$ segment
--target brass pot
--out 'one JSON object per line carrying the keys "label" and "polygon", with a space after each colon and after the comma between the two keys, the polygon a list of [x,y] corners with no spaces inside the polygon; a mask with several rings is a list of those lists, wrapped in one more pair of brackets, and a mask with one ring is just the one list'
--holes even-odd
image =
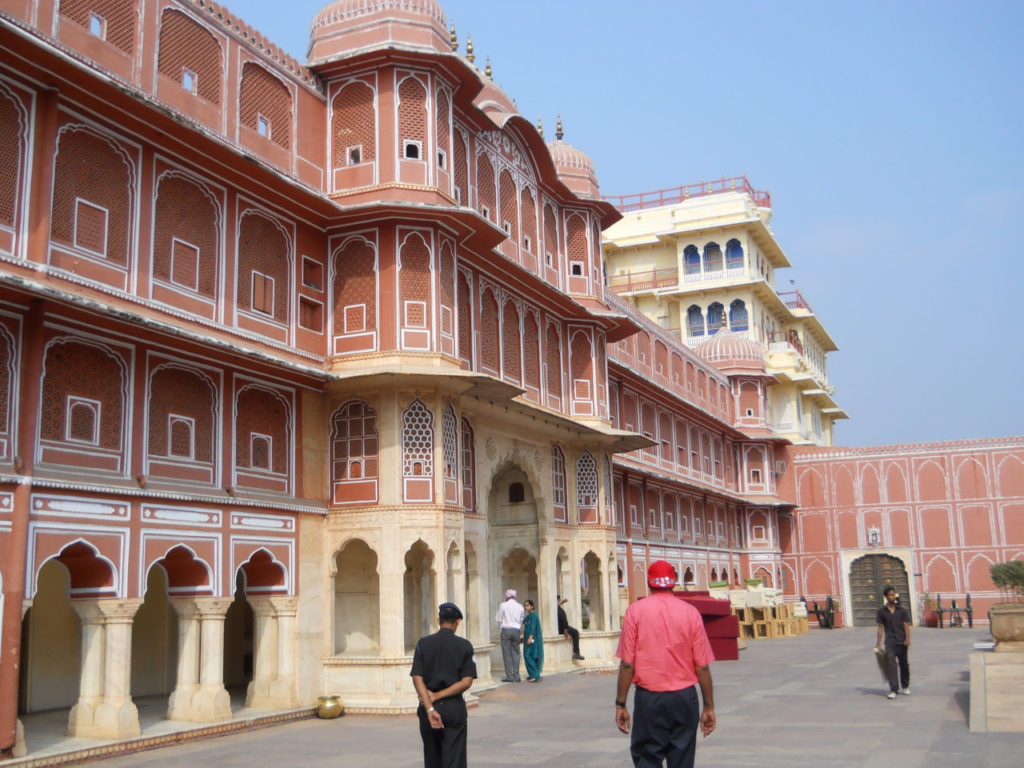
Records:
{"label": "brass pot", "polygon": [[327,695],[318,697],[317,716],[323,719],[334,719],[344,714],[344,705],[339,695]]}

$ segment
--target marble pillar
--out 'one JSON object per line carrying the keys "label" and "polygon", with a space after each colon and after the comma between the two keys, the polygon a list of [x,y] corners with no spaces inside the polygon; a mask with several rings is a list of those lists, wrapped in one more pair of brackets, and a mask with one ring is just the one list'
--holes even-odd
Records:
{"label": "marble pillar", "polygon": [[297,707],[295,668],[296,632],[296,617],[298,605],[298,598],[281,596],[269,598],[274,608],[276,617],[277,643],[276,675],[270,686],[270,696],[275,706],[283,708]]}
{"label": "marble pillar", "polygon": [[171,598],[169,601],[177,616],[178,622],[178,659],[176,681],[176,686],[169,699],[167,718],[171,720],[192,720],[192,699],[199,687],[199,673],[200,629],[198,608],[193,598]]}
{"label": "marble pillar", "polygon": [[259,708],[274,708],[272,685],[277,673],[277,617],[271,597],[248,597],[247,601],[252,608],[254,620],[254,664],[253,677],[248,686],[246,701],[246,707]]}
{"label": "marble pillar", "polygon": [[207,598],[195,598],[195,604],[199,615],[200,629],[199,685],[192,699],[192,715],[190,719],[205,722],[222,722],[232,719],[229,695],[224,685],[223,674],[224,644],[224,626],[227,612],[232,602],[231,598]]}
{"label": "marble pillar", "polygon": [[137,710],[130,696],[132,621],[142,602],[142,598],[128,599],[77,600],[71,603],[82,622],[82,662],[79,699],[69,715],[68,735],[77,737],[122,739],[140,735],[140,729]]}
{"label": "marble pillar", "polygon": [[104,636],[103,616],[99,609],[97,600],[72,600],[71,605],[81,622],[81,644],[79,694],[77,702],[71,708],[67,733],[71,737],[91,735],[95,725],[95,712],[102,700],[103,696]]}

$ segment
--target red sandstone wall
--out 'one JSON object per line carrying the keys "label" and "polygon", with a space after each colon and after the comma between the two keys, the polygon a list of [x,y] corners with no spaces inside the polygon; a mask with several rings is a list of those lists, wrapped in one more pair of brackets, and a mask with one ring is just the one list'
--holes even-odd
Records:
{"label": "red sandstone wall", "polygon": [[999,599],[988,573],[992,563],[1024,557],[1024,438],[1015,438],[847,449],[789,449],[788,470],[780,480],[779,493],[796,504],[792,537],[784,543],[783,561],[788,574],[787,592],[812,599],[849,594],[849,558],[867,553],[891,553],[905,561],[916,610],[923,593],[943,594],[945,603],[956,596],[961,604],[966,593],[971,593],[977,619],[984,621],[987,607]]}

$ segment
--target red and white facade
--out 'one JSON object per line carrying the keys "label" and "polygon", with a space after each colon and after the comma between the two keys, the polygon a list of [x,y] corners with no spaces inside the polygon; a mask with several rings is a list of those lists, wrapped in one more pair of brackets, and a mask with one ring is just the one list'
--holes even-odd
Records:
{"label": "red and white facade", "polygon": [[[903,547],[932,590],[972,587],[985,562],[1022,550],[1020,444],[945,451],[944,458],[797,453],[768,426],[769,393],[775,381],[748,343],[722,332],[693,351],[604,289],[600,233],[620,216],[599,194],[592,162],[561,139],[548,143],[492,81],[459,52],[435,0],[331,2],[313,21],[309,65],[298,64],[226,9],[207,0],[0,0],[0,608],[0,751],[17,750],[17,714],[67,708],[71,735],[120,739],[139,732],[134,697],[166,696],[168,719],[219,722],[234,717],[230,692],[263,709],[309,706],[323,693],[343,691],[349,710],[397,711],[415,701],[407,673],[411,649],[444,599],[463,605],[483,684],[490,684],[494,607],[508,586],[535,600],[547,626],[554,626],[556,592],[570,598],[570,615],[584,619],[587,660],[610,662],[626,602],[644,593],[641,573],[651,559],[670,559],[691,584],[759,576],[792,594],[841,593],[846,554],[874,524],[884,546]],[[902,502],[864,478],[890,476],[897,461],[907,483]],[[571,648],[553,638],[549,666],[569,668]],[[942,468],[947,497],[934,497],[934,465]],[[929,531],[948,520],[946,539]]]}

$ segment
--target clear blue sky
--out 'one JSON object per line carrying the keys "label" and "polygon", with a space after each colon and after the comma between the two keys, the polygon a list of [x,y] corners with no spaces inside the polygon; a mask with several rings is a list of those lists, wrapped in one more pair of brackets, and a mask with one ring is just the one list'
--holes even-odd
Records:
{"label": "clear blue sky", "polygon": [[[647,0],[606,2],[602,0],[450,0],[442,4],[463,45],[471,34],[480,67],[490,55],[495,79],[531,121],[542,115],[547,138],[553,138],[556,115],[562,114],[566,141],[593,157],[604,195],[633,193],[740,174],[773,195],[773,230],[794,267],[777,274],[777,289],[799,288],[841,347],[827,361],[837,400],[852,417],[837,426],[837,445],[868,445],[1024,434],[1024,250],[1021,246],[1024,212],[1024,2],[907,1],[850,3]],[[310,24],[323,0],[225,0],[227,7],[304,62]]]}

